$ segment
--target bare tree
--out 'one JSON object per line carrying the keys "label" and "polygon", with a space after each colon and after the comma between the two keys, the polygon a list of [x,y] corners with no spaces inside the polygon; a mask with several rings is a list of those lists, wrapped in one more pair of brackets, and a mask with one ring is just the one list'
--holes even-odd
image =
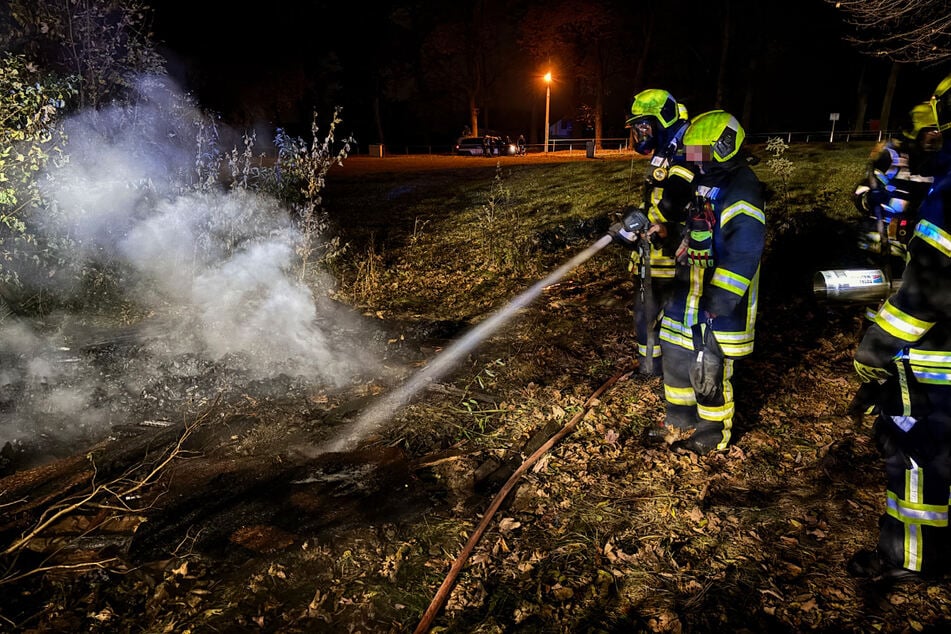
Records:
{"label": "bare tree", "polygon": [[165,74],[164,61],[156,51],[151,32],[152,10],[144,0],[137,0],[10,0],[8,7],[12,32],[4,39],[46,66],[62,69],[82,78],[79,88],[80,106],[98,107],[114,98],[123,96],[134,85],[129,76],[138,72]]}
{"label": "bare tree", "polygon": [[493,105],[493,89],[509,66],[511,61],[504,43],[507,27],[507,3],[503,0],[476,0],[471,3],[445,3],[444,13],[438,23],[424,40],[421,53],[422,75],[428,78],[430,87],[440,86],[465,100],[472,136],[479,136],[480,122],[487,133],[491,127],[490,110]]}
{"label": "bare tree", "polygon": [[611,77],[629,70],[618,50],[619,43],[625,40],[628,33],[627,26],[619,21],[616,7],[608,0],[562,0],[555,3],[541,3],[532,7],[524,21],[519,43],[539,65],[550,59],[558,64],[560,80],[564,86],[572,86],[573,113],[576,122],[581,122],[593,129],[595,145],[601,147],[605,98],[609,94]]}
{"label": "bare tree", "polygon": [[860,51],[873,56],[886,58],[898,63],[933,63],[951,59],[951,0],[824,0],[833,6],[843,15],[843,21],[854,30],[844,38]]}

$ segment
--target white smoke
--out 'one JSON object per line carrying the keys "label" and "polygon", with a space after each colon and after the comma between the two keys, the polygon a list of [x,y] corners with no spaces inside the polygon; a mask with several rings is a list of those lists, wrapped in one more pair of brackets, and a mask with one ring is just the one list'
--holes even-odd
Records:
{"label": "white smoke", "polygon": [[[297,248],[302,240],[289,211],[272,198],[246,190],[197,186],[196,122],[200,116],[162,82],[142,80],[138,106],[82,113],[67,122],[69,161],[46,174],[43,194],[55,204],[42,228],[45,240],[54,245],[71,245],[61,269],[77,272],[91,266],[110,267],[122,276],[125,292],[154,317],[138,332],[151,360],[136,362],[125,377],[99,377],[95,386],[82,373],[91,369],[85,360],[70,361],[68,385],[59,390],[57,373],[63,373],[61,333],[39,333],[35,327],[0,319],[0,353],[7,361],[0,377],[0,391],[17,382],[35,384],[43,374],[47,397],[32,400],[31,410],[84,413],[96,424],[116,419],[91,410],[90,392],[101,394],[154,379],[157,372],[177,367],[165,361],[179,354],[241,370],[250,381],[285,375],[312,381],[315,387],[344,387],[367,373],[377,373],[381,366],[370,346],[374,332],[297,280]],[[15,433],[0,421],[0,442],[28,432],[24,412],[19,411]],[[332,288],[332,279],[311,278],[310,283],[323,290]],[[22,278],[35,285],[42,275],[22,272]],[[194,372],[194,365],[178,364],[181,373]],[[21,359],[11,369],[9,359]]]}

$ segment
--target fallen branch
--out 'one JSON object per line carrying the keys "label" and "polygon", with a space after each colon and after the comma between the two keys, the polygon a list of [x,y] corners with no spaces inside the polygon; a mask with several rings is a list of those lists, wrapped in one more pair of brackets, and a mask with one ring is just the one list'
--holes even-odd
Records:
{"label": "fallen branch", "polygon": [[65,570],[73,572],[97,569],[107,569],[108,565],[120,560],[117,556],[106,559],[92,562],[85,562],[74,564],[59,564],[34,568],[21,574],[0,579],[0,584],[6,584],[16,582],[33,575],[47,572]]}
{"label": "fallen branch", "polygon": [[[91,503],[99,494],[104,492],[114,497],[125,510],[130,510],[124,500],[153,482],[168,466],[171,462],[184,453],[183,445],[195,429],[207,420],[214,408],[214,404],[193,422],[186,425],[176,443],[156,465],[152,465],[148,474],[136,480],[124,476],[103,484],[96,484],[97,467],[93,463],[92,489],[76,501],[67,504],[47,517],[48,509],[43,513],[34,528],[15,541],[0,554],[8,555],[22,549],[43,531],[65,516]],[[121,485],[130,486],[122,491]]]}
{"label": "fallen branch", "polygon": [[448,597],[457,577],[466,561],[488,526],[497,510],[523,474],[548,451],[572,430],[602,395],[619,380],[628,374],[628,370],[614,375],[596,390],[585,402],[581,410],[577,413],[557,432],[553,435],[518,467],[496,496],[485,513],[482,520],[453,564],[447,576],[441,585],[413,634],[421,634],[429,629],[430,624]]}
{"label": "fallen branch", "polygon": [[[28,498],[24,497],[17,500],[10,501],[8,502],[0,503],[0,508],[4,508],[8,506],[11,506],[25,502]],[[0,492],[0,494],[5,493],[5,492]]]}

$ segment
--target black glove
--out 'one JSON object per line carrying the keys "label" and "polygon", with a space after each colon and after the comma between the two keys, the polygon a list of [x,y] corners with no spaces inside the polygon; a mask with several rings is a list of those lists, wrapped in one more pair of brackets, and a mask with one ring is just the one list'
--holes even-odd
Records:
{"label": "black glove", "polygon": [[899,429],[886,417],[878,416],[874,422],[871,433],[876,445],[883,457],[901,460],[904,465],[905,469],[912,469],[912,464],[906,434]]}
{"label": "black glove", "polygon": [[852,399],[848,407],[847,412],[849,416],[856,424],[860,423],[864,415],[871,414],[877,414],[881,408],[881,402],[883,398],[883,382],[875,381],[862,383]]}
{"label": "black glove", "polygon": [[689,369],[689,376],[690,382],[698,398],[708,402],[718,397],[721,393],[723,381],[724,355],[722,350],[714,335],[711,317],[704,322],[692,326],[693,333],[695,356],[694,360]]}
{"label": "black glove", "polygon": [[713,226],[706,218],[694,218],[687,223],[688,233],[688,239],[686,253],[686,257],[689,265],[704,268],[708,268],[714,266],[713,243]]}

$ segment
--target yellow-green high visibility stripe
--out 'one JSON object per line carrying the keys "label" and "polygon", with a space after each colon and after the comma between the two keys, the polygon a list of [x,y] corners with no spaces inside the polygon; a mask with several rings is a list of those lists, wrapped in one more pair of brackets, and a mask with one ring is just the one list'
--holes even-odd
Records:
{"label": "yellow-green high visibility stripe", "polygon": [[695,393],[692,387],[673,387],[665,384],[664,387],[665,400],[675,405],[692,406],[697,405]]}
{"label": "yellow-green high visibility stripe", "polygon": [[684,318],[684,323],[694,324],[700,322],[700,303],[703,289],[704,279],[704,270],[698,267],[691,266],[689,269],[689,288],[685,303]]}
{"label": "yellow-green high visibility stripe", "polygon": [[890,516],[905,524],[914,524],[941,527],[948,526],[948,505],[928,505],[901,500],[894,492],[888,491],[886,512]]}
{"label": "yellow-green high visibility stripe", "polygon": [[[640,355],[645,357],[648,356],[648,348],[646,344],[637,343],[637,350]],[[652,358],[660,358],[662,354],[661,348],[656,343],[653,347],[653,351]]]}
{"label": "yellow-green high visibility stripe", "polygon": [[903,567],[909,570],[920,571],[923,557],[923,541],[921,537],[921,527],[916,524],[904,524]]}
{"label": "yellow-green high visibility stripe", "polygon": [[951,369],[951,352],[926,350],[911,348],[909,351],[909,360],[912,365],[916,365],[924,367],[943,368],[947,368]]}
{"label": "yellow-green high visibility stripe", "polygon": [[888,333],[901,340],[910,342],[919,340],[935,323],[917,319],[894,306],[889,298],[879,311],[875,318],[875,323]]}
{"label": "yellow-green high visibility stripe", "polygon": [[943,351],[926,351],[912,348],[909,352],[909,359],[915,378],[922,383],[941,385],[951,385],[951,354]]}
{"label": "yellow-green high visibility stripe", "polygon": [[742,297],[745,293],[750,283],[749,279],[722,268],[717,267],[711,280],[711,284],[736,295]]}
{"label": "yellow-green high visibility stripe", "polygon": [[755,219],[765,225],[765,215],[762,210],[746,202],[741,201],[727,207],[721,214],[721,226],[725,226],[731,219],[739,215],[747,215]]}
{"label": "yellow-green high visibility stripe", "polygon": [[938,226],[926,220],[921,220],[915,228],[914,235],[922,239],[947,257],[951,257],[951,234],[942,229]]}
{"label": "yellow-green high visibility stripe", "polygon": [[694,175],[692,171],[685,167],[678,165],[674,165],[669,170],[669,176],[673,176],[675,175],[681,177],[689,183],[694,180]]}
{"label": "yellow-green high visibility stripe", "polygon": [[713,421],[723,423],[730,423],[735,412],[735,405],[732,401],[720,406],[708,406],[698,403],[697,410],[699,418],[709,421]]}
{"label": "yellow-green high visibility stripe", "polygon": [[665,316],[662,320],[662,324],[659,338],[664,341],[685,349],[692,350],[693,346],[692,333],[685,334],[679,327],[682,325]]}
{"label": "yellow-green high visibility stripe", "polygon": [[908,384],[908,378],[906,373],[904,364],[900,363],[897,366],[897,370],[903,409],[902,414],[905,416],[911,416],[911,399]]}

